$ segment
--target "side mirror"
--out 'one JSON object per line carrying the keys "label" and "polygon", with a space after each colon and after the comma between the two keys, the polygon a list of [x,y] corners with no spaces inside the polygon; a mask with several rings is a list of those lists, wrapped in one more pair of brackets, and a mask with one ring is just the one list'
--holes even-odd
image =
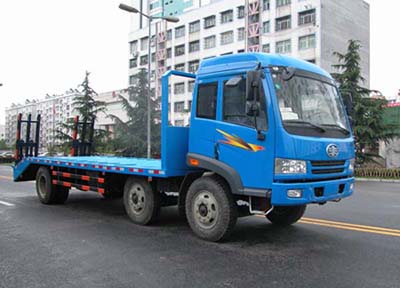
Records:
{"label": "side mirror", "polygon": [[353,98],[351,93],[346,94],[342,95],[343,96],[343,100],[346,110],[347,113],[350,118],[352,118],[354,110],[353,103]]}
{"label": "side mirror", "polygon": [[246,101],[246,115],[249,116],[258,117],[260,113],[260,103],[258,102],[250,101]]}
{"label": "side mirror", "polygon": [[261,71],[255,70],[251,70],[253,71],[248,71],[246,77],[246,100],[249,101],[255,101],[253,100],[259,101],[259,97],[256,97],[257,92],[258,94],[258,89],[261,77],[260,72]]}

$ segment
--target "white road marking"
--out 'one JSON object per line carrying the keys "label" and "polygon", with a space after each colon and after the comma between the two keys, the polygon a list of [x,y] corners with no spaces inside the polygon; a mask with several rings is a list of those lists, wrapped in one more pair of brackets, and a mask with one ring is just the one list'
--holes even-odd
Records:
{"label": "white road marking", "polygon": [[0,204],[10,207],[11,207],[16,205],[5,201],[1,201],[0,199]]}

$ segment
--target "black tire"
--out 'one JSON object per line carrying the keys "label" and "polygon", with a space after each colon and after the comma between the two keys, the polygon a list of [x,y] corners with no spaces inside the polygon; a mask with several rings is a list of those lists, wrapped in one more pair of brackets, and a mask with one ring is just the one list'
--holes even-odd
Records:
{"label": "black tire", "polygon": [[125,209],[127,213],[130,218],[134,223],[142,225],[146,225],[155,222],[158,218],[160,211],[160,197],[159,193],[153,190],[150,184],[144,179],[136,177],[131,177],[127,179],[124,187],[124,191],[123,200]]}
{"label": "black tire", "polygon": [[296,223],[304,214],[306,209],[306,205],[303,205],[299,206],[275,206],[272,212],[271,212],[266,216],[268,220],[272,222],[274,224],[282,226],[287,226]]}
{"label": "black tire", "polygon": [[203,176],[193,182],[188,191],[185,202],[186,218],[193,232],[200,238],[209,241],[215,242],[224,240],[230,235],[236,223],[238,213],[236,204],[226,182],[221,178],[217,176]]}
{"label": "black tire", "polygon": [[70,189],[66,187],[60,186],[53,186],[53,189],[55,189],[55,196],[54,203],[57,204],[64,204],[68,198]]}
{"label": "black tire", "polygon": [[41,203],[49,205],[50,204],[63,204],[67,200],[69,193],[69,188],[53,185],[52,184],[50,173],[48,168],[44,167],[40,167],[37,172],[36,177],[36,189],[38,197]]}

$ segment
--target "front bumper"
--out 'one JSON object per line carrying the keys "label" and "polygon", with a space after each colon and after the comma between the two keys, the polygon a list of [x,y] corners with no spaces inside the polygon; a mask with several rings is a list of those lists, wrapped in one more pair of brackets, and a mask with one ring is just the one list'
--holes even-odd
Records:
{"label": "front bumper", "polygon": [[[281,206],[300,205],[314,203],[322,203],[328,201],[336,200],[347,197],[353,194],[353,190],[350,186],[354,183],[354,176],[349,178],[339,179],[324,181],[301,183],[274,183],[272,187],[271,203],[272,205]],[[299,198],[291,198],[287,196],[287,190],[296,189],[302,190],[302,196]]]}

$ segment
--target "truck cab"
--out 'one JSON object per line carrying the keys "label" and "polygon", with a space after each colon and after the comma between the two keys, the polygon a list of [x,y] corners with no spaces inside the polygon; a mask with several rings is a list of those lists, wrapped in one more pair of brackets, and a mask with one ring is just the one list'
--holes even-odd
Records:
{"label": "truck cab", "polygon": [[325,71],[313,64],[285,56],[252,53],[226,56],[203,61],[198,71],[193,97],[187,165],[215,172],[227,181],[231,191],[237,198],[248,199],[250,211],[264,213],[286,209],[302,212],[306,204],[317,203],[321,204],[332,200],[336,201],[353,194],[354,147],[350,124],[338,90],[332,77]]}

